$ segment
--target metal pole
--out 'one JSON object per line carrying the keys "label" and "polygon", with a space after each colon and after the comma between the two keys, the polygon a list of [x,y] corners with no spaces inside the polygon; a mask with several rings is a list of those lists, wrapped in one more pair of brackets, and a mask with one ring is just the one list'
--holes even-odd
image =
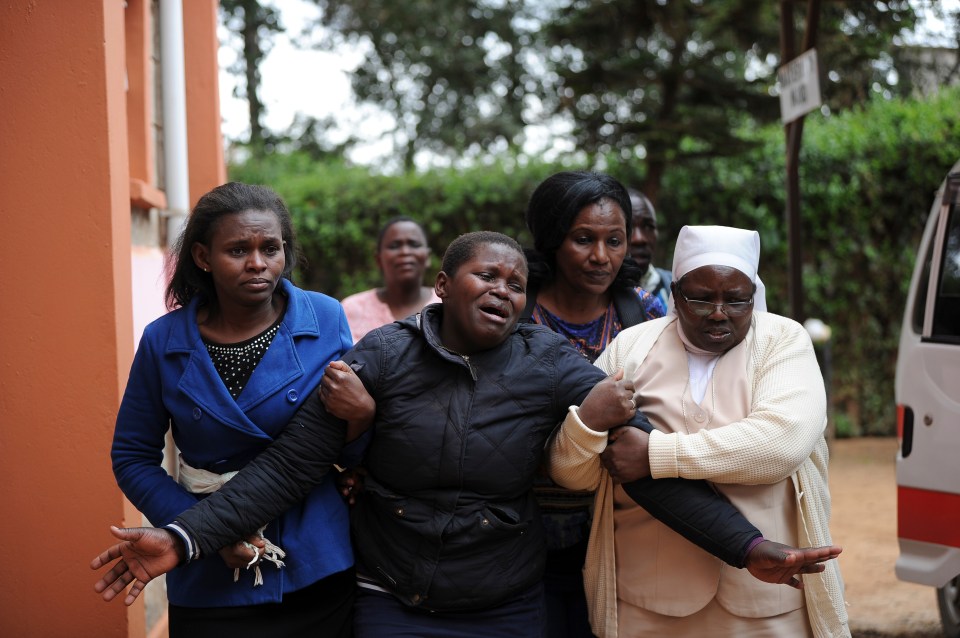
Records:
{"label": "metal pole", "polygon": [[184,38],[182,0],[160,0],[160,21],[162,92],[164,160],[164,188],[167,200],[167,245],[172,244],[178,236],[190,210],[187,143]]}
{"label": "metal pole", "polygon": [[[804,120],[804,115],[785,125],[786,159],[786,196],[785,219],[787,229],[789,266],[788,291],[790,316],[795,320],[802,322],[805,318],[802,273],[802,235],[800,211],[799,160]],[[780,22],[781,40],[781,63],[785,64],[795,58],[795,26],[793,16],[793,0],[781,0],[781,18]],[[820,0],[809,0],[807,6],[806,25],[801,53],[805,52],[814,46],[818,29]]]}

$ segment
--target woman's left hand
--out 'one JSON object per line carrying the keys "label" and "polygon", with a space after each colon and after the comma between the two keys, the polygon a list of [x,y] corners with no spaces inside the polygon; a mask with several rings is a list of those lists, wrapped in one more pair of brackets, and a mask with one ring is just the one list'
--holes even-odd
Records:
{"label": "woman's left hand", "polygon": [[319,391],[320,397],[327,411],[334,416],[348,422],[347,441],[351,441],[368,429],[373,422],[376,410],[376,404],[363,385],[356,373],[344,361],[333,361],[327,367],[321,380]]}
{"label": "woman's left hand", "polygon": [[262,555],[265,547],[265,542],[259,535],[253,534],[244,541],[239,541],[231,545],[225,546],[218,551],[219,554],[229,568],[235,569],[240,568],[246,568],[254,557],[254,551],[247,546],[245,542],[250,544],[257,548],[256,553]]}
{"label": "woman's left hand", "polygon": [[824,562],[836,558],[842,551],[841,546],[833,546],[798,548],[772,541],[764,540],[751,550],[747,557],[745,567],[755,578],[768,583],[786,584],[800,590],[803,586],[800,576],[804,574],[813,574],[823,572],[825,568]]}
{"label": "woman's left hand", "polygon": [[601,456],[601,462],[616,483],[627,483],[650,475],[650,469],[648,452],[649,434],[641,429],[629,426],[615,428],[610,432],[608,444]]}

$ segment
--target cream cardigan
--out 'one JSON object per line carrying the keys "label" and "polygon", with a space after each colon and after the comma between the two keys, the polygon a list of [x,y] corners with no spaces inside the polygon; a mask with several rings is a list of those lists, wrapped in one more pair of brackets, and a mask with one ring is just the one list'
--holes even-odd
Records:
{"label": "cream cardigan", "polygon": [[[825,396],[822,378],[808,335],[798,323],[771,313],[755,312],[746,339],[749,353],[746,373],[752,382],[751,415],[737,423],[691,435],[653,431],[650,438],[651,471],[654,478],[675,477],[706,479],[721,483],[768,484],[791,477],[799,503],[799,541],[804,546],[832,545],[829,529],[830,505],[827,478],[828,449],[822,434],[826,425]],[[595,512],[584,572],[585,585],[593,632],[601,638],[617,638],[617,608],[613,514],[613,482],[598,460],[606,445],[606,433],[597,433],[584,425],[573,407],[548,447],[547,466],[554,481],[570,489],[596,489]],[[810,623],[817,638],[850,636],[839,568],[835,560],[827,562],[824,573],[804,576],[804,591]],[[609,373],[623,367],[626,378],[636,378],[636,371],[664,329],[676,317],[664,317],[623,330],[595,363]]]}

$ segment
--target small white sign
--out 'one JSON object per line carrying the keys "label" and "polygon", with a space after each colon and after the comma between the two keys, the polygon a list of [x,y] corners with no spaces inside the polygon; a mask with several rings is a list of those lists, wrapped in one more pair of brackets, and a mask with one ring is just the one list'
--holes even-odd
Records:
{"label": "small white sign", "polygon": [[778,69],[778,81],[782,122],[786,124],[819,107],[822,103],[819,82],[819,71],[816,50],[810,49]]}

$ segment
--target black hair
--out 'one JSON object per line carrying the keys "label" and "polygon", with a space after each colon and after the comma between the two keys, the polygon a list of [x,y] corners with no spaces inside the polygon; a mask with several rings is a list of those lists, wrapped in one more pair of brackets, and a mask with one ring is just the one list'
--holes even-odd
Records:
{"label": "black hair", "polygon": [[187,305],[195,296],[201,296],[205,302],[216,303],[216,292],[211,275],[196,265],[191,252],[195,243],[209,245],[217,226],[225,216],[246,211],[269,211],[275,214],[279,222],[284,246],[285,266],[281,276],[290,279],[300,254],[290,213],[280,196],[268,187],[237,182],[230,182],[217,187],[200,197],[178,238],[171,248],[169,265],[172,275],[165,294],[167,306],[171,309]]}
{"label": "black hair", "polygon": [[477,231],[461,235],[450,243],[443,256],[441,270],[449,277],[454,277],[457,271],[461,266],[475,255],[479,247],[483,245],[496,244],[504,245],[514,250],[523,257],[524,253],[520,245],[512,238],[499,232],[489,231]]}
{"label": "black hair", "polygon": [[634,188],[627,188],[628,194],[631,198],[636,198],[640,203],[640,210],[634,211],[638,213],[645,209],[654,218],[655,222],[657,218],[657,214],[653,205],[649,198],[642,192]]}
{"label": "black hair", "polygon": [[[534,249],[526,252],[529,263],[530,281],[537,286],[542,285],[552,280],[556,272],[556,252],[564,240],[578,214],[587,206],[609,198],[623,210],[628,241],[632,231],[632,208],[629,195],[625,187],[611,175],[587,171],[563,171],[550,176],[538,185],[531,197],[526,212],[526,224],[534,239]],[[637,285],[642,272],[631,259],[626,257],[611,287],[633,288]]]}
{"label": "black hair", "polygon": [[378,233],[376,247],[377,253],[381,249],[383,240],[386,233],[391,226],[397,223],[404,222],[409,222],[415,224],[420,229],[424,236],[425,240],[427,240],[426,232],[422,225],[411,217],[403,215],[399,215],[390,218],[382,225]]}

